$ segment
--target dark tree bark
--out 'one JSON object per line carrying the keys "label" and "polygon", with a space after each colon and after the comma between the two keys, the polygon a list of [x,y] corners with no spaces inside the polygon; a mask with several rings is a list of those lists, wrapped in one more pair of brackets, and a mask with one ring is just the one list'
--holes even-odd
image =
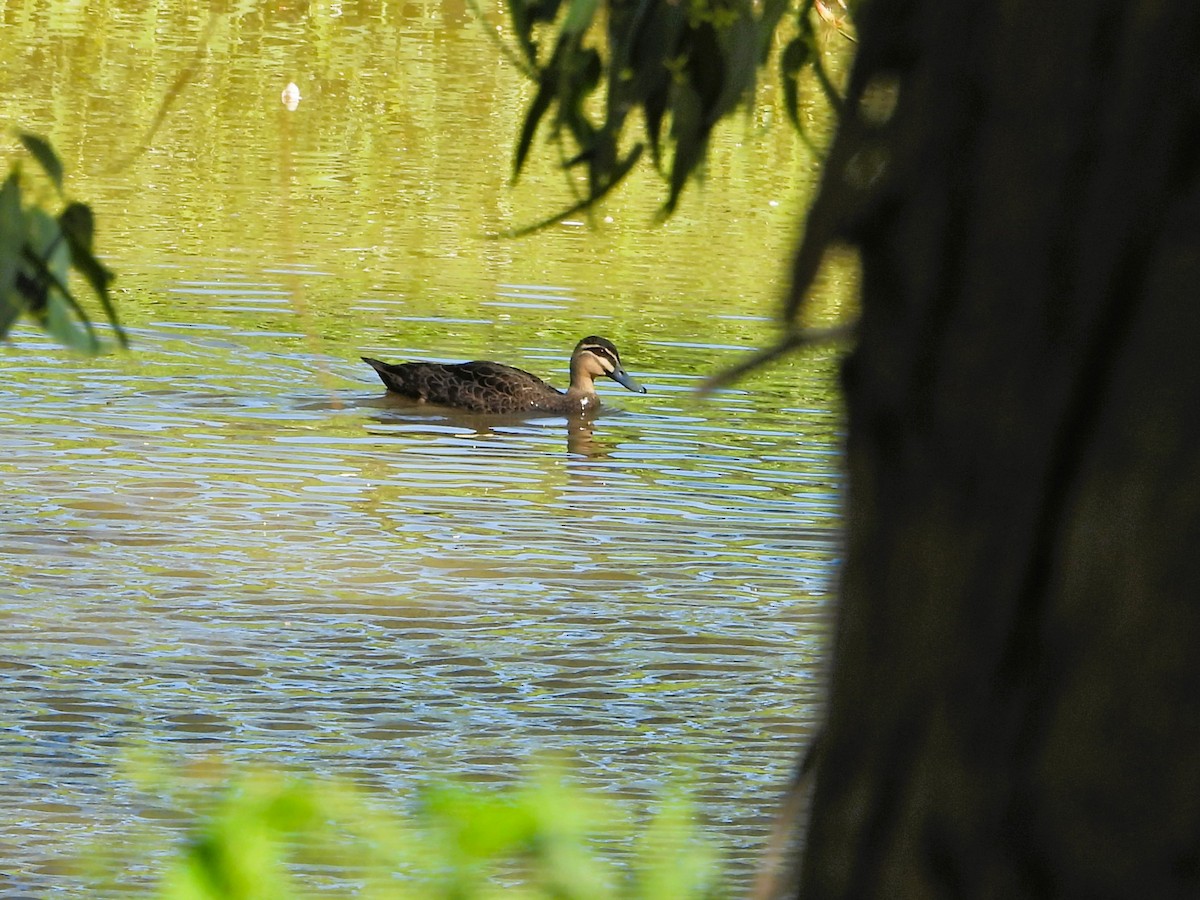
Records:
{"label": "dark tree bark", "polygon": [[836,622],[827,717],[817,755],[799,887],[802,898],[1200,896],[1200,106],[1200,4],[1194,0],[875,0],[863,7],[851,100],[897,88],[897,105],[886,123],[851,114],[839,136],[810,227],[809,255],[829,235],[860,247],[865,283],[858,342],[844,369],[848,422],[848,549]]}

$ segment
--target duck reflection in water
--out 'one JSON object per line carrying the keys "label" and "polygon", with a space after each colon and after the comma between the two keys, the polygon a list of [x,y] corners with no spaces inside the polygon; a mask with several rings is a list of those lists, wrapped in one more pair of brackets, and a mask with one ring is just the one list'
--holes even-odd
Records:
{"label": "duck reflection in water", "polygon": [[414,401],[481,414],[512,414],[549,413],[575,416],[593,411],[602,405],[594,384],[597,378],[608,377],[635,393],[645,393],[645,389],[624,370],[615,346],[604,337],[590,336],[580,341],[573,351],[570,364],[570,385],[565,393],[526,371],[490,361],[478,361],[456,364],[421,362],[390,364],[366,357],[362,359],[373,367],[388,390]]}
{"label": "duck reflection in water", "polygon": [[[427,429],[431,435],[444,438],[448,431],[461,436],[469,435],[486,440],[513,441],[514,435],[530,433],[532,428],[540,432],[563,420],[559,416],[480,414],[447,408],[422,405],[387,394],[373,399],[364,398],[352,404],[357,408],[372,408],[376,410],[371,416],[382,428],[381,433],[389,433],[399,426],[409,434]],[[606,457],[611,450],[606,442],[595,436],[594,423],[599,413],[593,411],[566,417],[567,449],[570,453],[591,458]]]}

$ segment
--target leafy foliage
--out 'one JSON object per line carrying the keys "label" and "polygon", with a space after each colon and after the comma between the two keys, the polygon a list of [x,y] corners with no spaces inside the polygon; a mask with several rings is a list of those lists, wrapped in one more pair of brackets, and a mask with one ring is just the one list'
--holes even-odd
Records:
{"label": "leafy foliage", "polygon": [[63,208],[55,216],[39,201],[29,199],[22,183],[20,163],[14,163],[0,188],[0,339],[6,336],[19,318],[26,314],[64,346],[86,353],[97,353],[103,347],[92,321],[69,285],[72,269],[84,278],[99,302],[122,347],[127,344],[108,290],[114,276],[96,257],[93,250],[94,218],[88,205],[64,198],[64,167],[49,143],[33,134],[19,134],[21,143],[48,177]]}
{"label": "leafy foliage", "polygon": [[[714,126],[754,91],[758,69],[768,63],[776,33],[786,25],[795,32],[780,58],[785,100],[790,119],[799,129],[799,72],[811,67],[827,92],[830,86],[822,71],[814,20],[830,19],[834,8],[845,10],[841,0],[801,0],[789,20],[790,0],[608,0],[601,6],[600,0],[506,0],[521,67],[538,87],[527,110],[514,155],[514,179],[521,173],[540,125],[548,121],[550,139],[573,145],[563,151],[564,169],[587,166],[587,191],[578,204],[549,221],[590,206],[614,188],[633,168],[646,149],[669,186],[663,214],[672,213],[687,182],[700,171]],[[632,141],[624,134],[629,117],[639,110],[644,124],[644,139]],[[603,100],[590,100],[603,83]],[[548,56],[543,50],[543,41],[553,44]],[[588,111],[598,106],[599,116]]]}
{"label": "leafy foliage", "polygon": [[[658,812],[638,829],[627,809],[583,793],[550,768],[513,787],[481,789],[450,781],[425,787],[413,814],[401,815],[384,807],[379,797],[341,782],[289,776],[261,770],[235,772],[208,763],[200,779],[188,779],[151,758],[143,758],[129,773],[149,796],[178,810],[200,810],[191,815],[187,838],[166,862],[153,895],[163,900],[225,900],[346,896],[455,900],[482,900],[499,896],[567,900],[707,900],[720,896],[716,856],[711,846],[698,837],[690,805],[677,794],[659,797]],[[101,894],[126,894],[129,871],[146,866],[146,842],[120,843],[98,843],[91,886]],[[617,867],[596,849],[617,839],[635,847],[628,864]]]}

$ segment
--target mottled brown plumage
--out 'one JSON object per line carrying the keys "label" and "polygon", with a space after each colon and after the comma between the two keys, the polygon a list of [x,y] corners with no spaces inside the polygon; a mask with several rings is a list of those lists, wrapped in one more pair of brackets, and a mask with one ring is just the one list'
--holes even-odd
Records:
{"label": "mottled brown plumage", "polygon": [[600,401],[595,390],[595,378],[603,376],[610,377],[631,391],[645,393],[644,389],[625,372],[615,347],[609,340],[591,335],[578,343],[571,357],[571,383],[565,394],[524,370],[488,361],[478,361],[456,364],[422,362],[391,364],[363,357],[376,371],[389,390],[417,401],[483,413],[515,413],[538,412],[568,414],[581,412],[600,406]]}

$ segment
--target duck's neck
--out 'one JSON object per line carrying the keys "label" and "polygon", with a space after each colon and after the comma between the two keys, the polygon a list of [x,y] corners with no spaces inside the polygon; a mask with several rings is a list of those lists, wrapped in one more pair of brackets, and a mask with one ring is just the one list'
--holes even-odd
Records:
{"label": "duck's neck", "polygon": [[583,401],[590,398],[594,401],[596,394],[594,376],[587,372],[579,360],[572,360],[570,374],[570,384],[566,393],[570,397]]}

